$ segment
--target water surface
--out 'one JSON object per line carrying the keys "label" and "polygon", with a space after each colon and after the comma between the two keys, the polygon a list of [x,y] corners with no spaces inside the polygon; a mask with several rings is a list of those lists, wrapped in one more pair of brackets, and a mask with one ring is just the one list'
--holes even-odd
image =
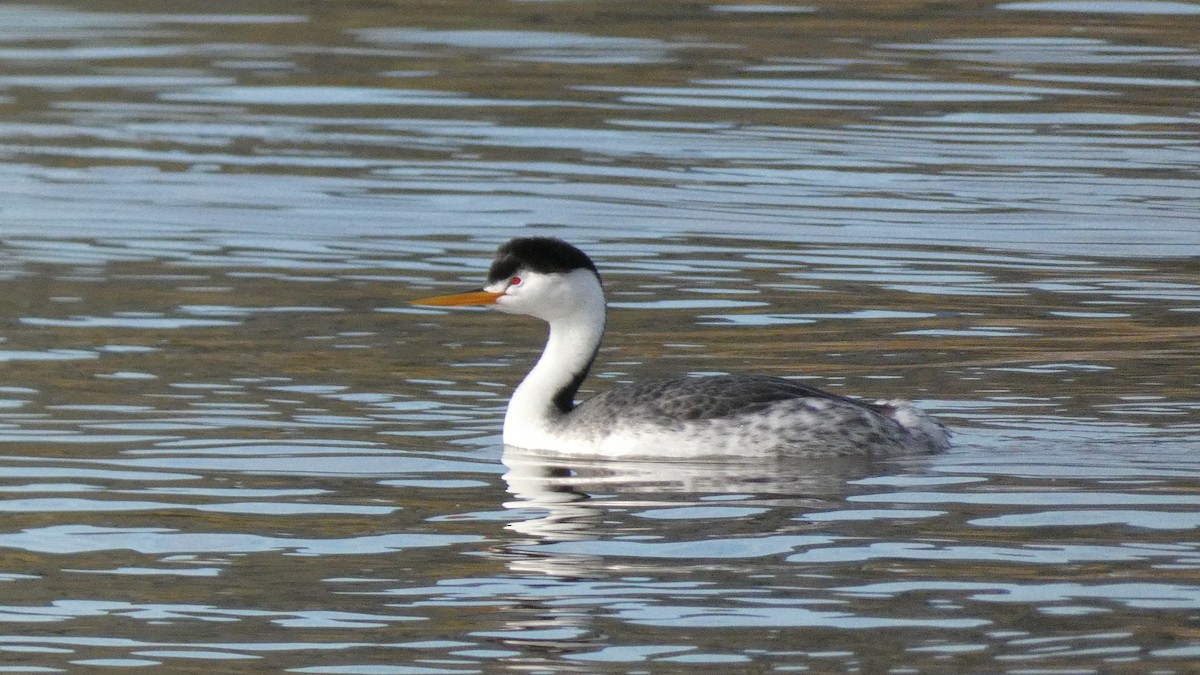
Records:
{"label": "water surface", "polygon": [[[173,2],[10,4],[0,10],[0,301],[5,319],[0,334],[0,588],[0,670],[27,673],[139,667],[162,671],[432,674],[494,672],[1188,672],[1200,652],[1197,494],[1200,193],[1194,6],[1175,2],[1009,2],[993,4],[540,3],[536,4]],[[410,307],[410,298],[477,285],[497,244],[516,234],[557,234],[586,248],[602,268],[612,307],[609,335],[586,394],[626,380],[681,373],[764,372],[860,396],[911,398],[955,427],[955,447],[932,458],[766,464],[558,461],[502,447],[498,433],[508,393],[539,352],[543,326],[495,314]]]}

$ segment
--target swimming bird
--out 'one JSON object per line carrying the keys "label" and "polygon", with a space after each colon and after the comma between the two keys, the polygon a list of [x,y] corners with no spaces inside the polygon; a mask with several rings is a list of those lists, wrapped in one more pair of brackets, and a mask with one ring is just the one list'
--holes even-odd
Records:
{"label": "swimming bird", "polygon": [[579,249],[562,240],[546,237],[516,238],[500,246],[481,290],[417,299],[412,304],[431,306],[485,306],[506,313],[533,316],[549,323],[549,336],[539,360],[512,394],[503,423],[503,441],[508,446],[559,453],[620,458],[656,458],[820,456],[887,456],[936,452],[949,446],[949,433],[941,423],[906,401],[868,402],[828,392],[790,379],[745,374],[653,380],[620,386],[578,403],[575,398],[597,355],[605,325],[606,305],[600,274],[592,260]]}

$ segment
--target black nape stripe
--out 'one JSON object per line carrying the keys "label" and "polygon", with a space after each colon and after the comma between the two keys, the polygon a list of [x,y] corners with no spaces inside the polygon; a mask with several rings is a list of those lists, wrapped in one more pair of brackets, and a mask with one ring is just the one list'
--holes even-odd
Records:
{"label": "black nape stripe", "polygon": [[509,278],[524,269],[543,274],[564,273],[578,269],[588,269],[599,277],[596,266],[587,255],[567,242],[552,237],[530,237],[512,239],[500,247],[489,270],[487,279],[489,284]]}
{"label": "black nape stripe", "polygon": [[568,413],[575,408],[575,397],[584,380],[585,380],[595,360],[595,353],[592,357],[580,372],[576,373],[568,384],[556,392],[552,399],[552,403],[557,410],[562,413]]}

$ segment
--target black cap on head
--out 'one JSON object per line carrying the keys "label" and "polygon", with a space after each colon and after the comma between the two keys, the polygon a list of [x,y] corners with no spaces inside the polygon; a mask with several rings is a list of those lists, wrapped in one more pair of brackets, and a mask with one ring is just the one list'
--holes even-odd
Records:
{"label": "black cap on head", "polygon": [[578,269],[588,269],[599,277],[599,273],[591,259],[577,248],[559,239],[548,237],[530,237],[512,239],[500,247],[488,273],[488,284],[512,277],[518,270],[525,269],[543,274],[564,273]]}

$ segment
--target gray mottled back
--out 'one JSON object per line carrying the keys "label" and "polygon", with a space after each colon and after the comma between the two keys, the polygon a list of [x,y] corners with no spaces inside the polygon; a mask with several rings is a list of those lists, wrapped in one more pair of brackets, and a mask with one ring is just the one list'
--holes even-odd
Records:
{"label": "gray mottled back", "polygon": [[586,421],[611,424],[618,417],[628,421],[671,422],[708,420],[757,413],[776,402],[797,399],[821,399],[860,407],[877,414],[886,414],[884,407],[840,396],[794,381],[781,378],[750,375],[723,376],[653,380],[617,387],[581,403],[572,414],[582,423]]}
{"label": "gray mottled back", "polygon": [[905,402],[869,403],[830,393],[801,383],[780,378],[748,375],[659,380],[618,387],[584,402],[567,415],[567,426],[577,438],[594,440],[616,434],[621,438],[654,437],[665,443],[687,443],[687,454],[720,454],[763,455],[775,451],[794,456],[878,455],[936,451],[945,448],[947,435],[942,426]]}

